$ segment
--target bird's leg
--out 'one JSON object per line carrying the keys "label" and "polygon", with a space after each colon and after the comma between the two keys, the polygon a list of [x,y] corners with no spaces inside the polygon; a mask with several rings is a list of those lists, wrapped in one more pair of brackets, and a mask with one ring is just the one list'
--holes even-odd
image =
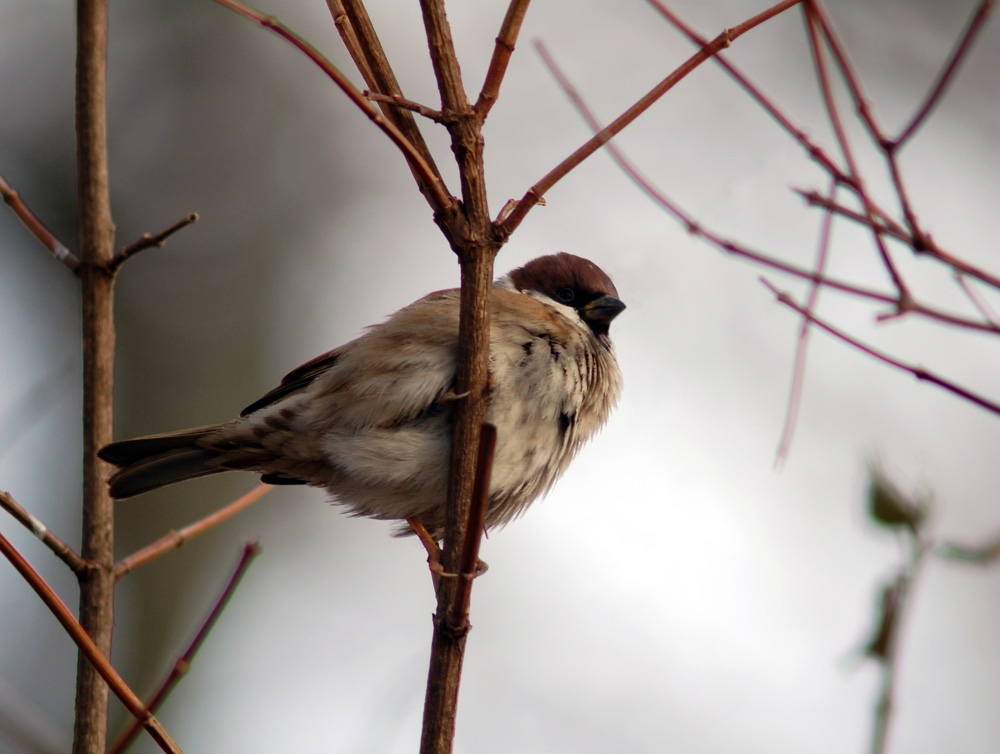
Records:
{"label": "bird's leg", "polygon": [[406,521],[416,535],[427,552],[429,568],[436,581],[438,577],[454,574],[446,574],[441,561],[441,550],[437,542],[431,535],[419,519],[415,517],[406,517]]}

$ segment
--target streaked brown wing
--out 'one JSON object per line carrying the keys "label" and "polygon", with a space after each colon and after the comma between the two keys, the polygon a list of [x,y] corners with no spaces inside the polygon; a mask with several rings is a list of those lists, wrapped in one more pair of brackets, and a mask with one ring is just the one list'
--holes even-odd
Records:
{"label": "streaked brown wing", "polygon": [[335,364],[342,349],[338,348],[314,358],[288,373],[282,380],[278,387],[273,389],[241,411],[240,416],[246,416],[308,386],[318,377]]}

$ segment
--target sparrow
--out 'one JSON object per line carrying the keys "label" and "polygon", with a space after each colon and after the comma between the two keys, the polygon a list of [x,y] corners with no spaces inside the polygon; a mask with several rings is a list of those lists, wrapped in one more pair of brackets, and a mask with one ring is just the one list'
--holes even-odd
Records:
{"label": "sparrow", "polygon": [[[97,455],[118,468],[108,481],[111,497],[122,499],[185,480],[230,470],[249,470],[260,474],[263,482],[276,485],[309,485],[325,489],[353,515],[388,520],[418,521],[439,541],[443,535],[454,410],[458,347],[460,290],[452,289],[431,293],[366,330],[362,336],[300,366],[230,422],[116,442],[103,447]],[[509,523],[552,486],[582,446],[607,420],[622,390],[622,378],[608,330],[613,319],[625,308],[611,279],[595,263],[569,253],[540,256],[496,281],[491,292],[490,374],[492,390],[486,419],[498,429],[486,526],[490,528]]]}

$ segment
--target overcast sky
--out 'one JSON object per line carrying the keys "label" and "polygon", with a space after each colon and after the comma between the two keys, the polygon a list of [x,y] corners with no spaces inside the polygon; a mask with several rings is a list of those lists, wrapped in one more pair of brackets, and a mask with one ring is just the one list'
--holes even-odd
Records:
{"label": "overcast sky", "polygon": [[[867,465],[876,459],[907,493],[934,492],[933,535],[968,542],[985,540],[1000,527],[999,418],[868,358],[818,332],[812,336],[797,434],[783,470],[774,470],[799,322],[758,283],[762,269],[723,255],[693,238],[636,189],[605,155],[597,154],[548,193],[497,258],[498,275],[542,253],[565,250],[591,258],[611,275],[628,307],[612,328],[627,386],[618,411],[545,500],[482,545],[491,571],[476,583],[455,750],[480,754],[548,752],[860,753],[867,750],[880,675],[856,655],[872,628],[878,589],[904,558],[902,542],[864,517]],[[131,262],[118,281],[120,437],[227,420],[306,359],[338,345],[428,291],[457,285],[457,267],[398,153],[306,60],[268,33],[204,0],[113,4],[110,65],[112,179],[119,246],[197,210],[199,223]],[[247,539],[260,537],[264,551],[160,719],[187,752],[412,752],[417,749],[434,598],[419,544],[391,538],[389,524],[345,518],[316,490],[279,487],[247,514],[121,583],[115,660],[144,693],[189,641]],[[789,190],[826,187],[826,177],[715,67],[706,65],[682,83],[617,140],[637,164],[706,226],[804,266],[813,263],[820,218]],[[530,9],[498,103],[485,128],[491,210],[523,192],[590,135],[528,43],[541,38],[603,120],[610,120],[692,53],[690,46],[639,0],[538,0]],[[72,543],[78,541],[78,299],[72,278],[8,216],[0,216],[0,484]],[[932,560],[922,574],[904,633],[892,752],[990,754],[999,750],[1000,572]],[[64,3],[0,0],[0,173],[73,245],[72,12]],[[1000,31],[988,26],[948,97],[902,158],[917,213],[942,245],[994,270],[1000,156]],[[69,640],[11,568],[0,568],[0,710],[0,751],[64,751],[71,735],[74,656]],[[970,12],[972,2],[837,2],[834,15],[882,120],[896,130],[917,106]],[[997,341],[909,319],[877,324],[877,308],[825,291],[818,311],[859,337],[1000,399]],[[730,53],[808,132],[834,152],[795,11],[737,40]],[[250,474],[194,482],[120,505],[120,555],[253,487]],[[370,11],[408,97],[437,103],[415,2],[372,0]],[[455,2],[450,12],[468,89],[479,89],[505,5]],[[274,0],[261,6],[310,38],[358,82],[323,3]],[[834,230],[831,271],[889,290],[868,238],[839,223]],[[944,269],[893,249],[918,296],[971,316],[975,313]],[[678,1],[671,6],[710,37],[765,7],[749,0]],[[53,557],[4,515],[0,527],[75,606],[76,588]],[[873,189],[892,205],[875,153],[861,150]],[[448,143],[428,125],[431,146],[455,191]],[[35,750],[3,736],[16,726],[35,731]],[[768,272],[772,281],[800,295],[804,286]]]}

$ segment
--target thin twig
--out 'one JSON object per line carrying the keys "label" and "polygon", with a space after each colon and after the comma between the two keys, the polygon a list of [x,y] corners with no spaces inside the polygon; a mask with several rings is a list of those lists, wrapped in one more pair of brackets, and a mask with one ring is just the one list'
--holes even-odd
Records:
{"label": "thin twig", "polygon": [[494,50],[480,94],[474,106],[480,121],[485,121],[496,100],[520,31],[530,0],[511,0],[502,23],[500,31],[496,39]]}
{"label": "thin twig", "polygon": [[115,578],[119,579],[131,571],[183,545],[190,539],[208,530],[230,518],[247,507],[272,489],[272,485],[260,483],[249,492],[212,514],[177,531],[170,531],[158,540],[128,556],[116,563],[113,570]]}
{"label": "thin twig", "polygon": [[857,86],[847,62],[813,0],[806,0],[803,5],[809,44],[827,113],[858,196],[862,202],[872,230],[873,238],[884,266],[899,294],[898,311],[906,311],[911,303],[911,296],[890,255],[882,235],[877,230],[877,215],[869,197],[838,111],[830,82],[823,50],[818,34],[818,28],[823,30],[836,58],[840,63],[843,75],[847,77],[859,110],[877,138],[880,134],[868,111],[867,103]]}
{"label": "thin twig", "polygon": [[982,0],[972,16],[965,30],[924,101],[909,123],[893,141],[893,147],[899,147],[905,144],[923,123],[937,104],[941,101],[945,92],[955,77],[957,70],[968,54],[978,34],[985,25],[987,19],[993,8],[994,0]]}
{"label": "thin twig", "polygon": [[858,350],[892,367],[909,373],[919,380],[926,381],[993,413],[1000,415],[1000,405],[927,370],[923,367],[906,363],[888,355],[854,338],[807,310],[793,299],[789,293],[780,290],[763,277],[760,281],[775,295],[779,303],[797,312],[821,329]]}
{"label": "thin twig", "polygon": [[113,667],[106,657],[58,596],[2,534],[0,534],[0,549],[55,616],[88,661],[128,710],[141,724],[163,751],[172,754],[182,754],[180,749],[151,712],[145,708],[142,702]]}
{"label": "thin twig", "polygon": [[493,463],[497,439],[497,428],[492,424],[484,423],[481,430],[469,523],[465,533],[466,537],[462,550],[459,569],[457,573],[458,584],[448,618],[452,631],[460,631],[468,627],[468,622],[472,583],[477,574],[478,555],[482,536],[485,529],[485,520],[490,501],[490,487]]}
{"label": "thin twig", "polygon": [[61,262],[71,271],[78,276],[81,263],[80,259],[61,242],[30,209],[24,202],[17,191],[10,186],[0,174],[0,194],[4,201],[32,234]]}
{"label": "thin twig", "polygon": [[120,250],[110,261],[107,266],[108,270],[114,274],[126,260],[141,251],[153,247],[163,247],[168,237],[179,230],[197,221],[199,217],[197,213],[193,213],[156,234],[145,234],[138,240]]}
{"label": "thin twig", "polygon": [[[898,311],[898,297],[820,274],[816,271],[800,267],[749,248],[704,227],[679,205],[673,201],[645,175],[612,141],[606,145],[608,153],[637,186],[667,212],[684,225],[689,233],[706,241],[722,251],[836,291],[891,305]],[[594,131],[601,131],[601,124],[543,44],[536,41],[536,47],[543,61],[578,111]],[[993,331],[992,325],[952,314],[912,301],[906,311],[940,322],[970,329]],[[869,219],[812,191],[795,190],[811,203],[823,207],[868,226]],[[872,205],[880,220],[879,229],[904,241],[909,239],[905,229]],[[833,179],[839,185],[844,183],[838,179]]]}
{"label": "thin twig", "polygon": [[[880,212],[876,225],[878,232],[893,236],[907,244],[917,252],[931,257],[963,274],[977,279],[1000,290],[1000,276],[963,260],[941,247],[929,236],[924,237],[922,247],[916,245],[916,241],[902,225]],[[829,210],[868,227],[872,227],[872,219],[839,204],[832,203],[825,197],[814,191],[804,191],[795,189],[809,204]]]}
{"label": "thin twig", "polygon": [[213,0],[217,3],[263,26],[295,46],[323,71],[371,121],[375,123],[404,154],[411,166],[421,177],[420,185],[436,214],[453,210],[454,201],[434,169],[421,152],[403,133],[395,123],[385,117],[381,112],[365,99],[364,95],[324,56],[314,47],[275,18],[267,15],[237,0]]}
{"label": "thin twig", "polygon": [[[859,76],[849,58],[844,46],[836,35],[827,13],[818,0],[805,0],[804,5],[810,29],[810,35],[818,28],[822,33],[850,92],[856,109],[872,140],[878,145],[884,141],[884,131],[876,121],[869,101],[862,86]],[[819,50],[818,43],[815,49]]]}
{"label": "thin twig", "polygon": [[[257,540],[245,545],[240,559],[225,588],[191,643],[184,652],[174,663],[168,675],[147,705],[147,709],[153,714],[157,711],[175,687],[189,671],[195,656],[224,610],[253,560],[262,551]],[[110,749],[108,754],[123,754],[139,734],[140,726],[135,720],[129,728]]]}
{"label": "thin twig", "polygon": [[[776,455],[775,466],[780,469],[788,455],[797,421],[803,388],[808,341],[811,328],[807,318],[803,318],[800,328],[795,350],[793,373],[786,409],[785,419]],[[823,216],[815,268],[816,274],[822,274],[826,268],[834,215],[828,212]],[[805,310],[811,312],[815,310],[821,285],[814,281],[810,286]],[[835,201],[838,183],[832,178],[829,193],[831,202]]]}
{"label": "thin twig", "polygon": [[[326,0],[344,43],[369,89],[373,92],[388,96],[404,98],[400,86],[362,0]],[[398,127],[411,142],[432,169],[437,179],[443,186],[444,181],[427,144],[412,114],[385,104],[379,104],[383,114]],[[414,164],[410,164],[411,171],[422,193],[428,193],[424,177]]]}
{"label": "thin twig", "polygon": [[496,232],[504,239],[520,225],[528,213],[553,186],[584,160],[603,146],[659,99],[675,85],[703,63],[728,46],[741,35],[800,2],[802,0],[784,0],[733,28],[724,31],[690,58],[610,124],[580,147],[534,184],[518,202],[502,222],[496,222]]}
{"label": "thin twig", "polygon": [[[836,178],[838,182],[844,185],[853,186],[853,180],[837,166],[821,147],[811,140],[807,134],[793,123],[789,116],[780,110],[771,98],[764,94],[760,86],[754,83],[720,52],[712,60],[725,70],[737,83],[750,96],[763,108],[774,121],[803,147],[811,159],[815,160],[825,172]],[[664,18],[696,45],[703,47],[709,43],[708,39],[698,33],[664,4],[658,0],[647,0]]]}
{"label": "thin twig", "polygon": [[423,116],[437,123],[444,124],[454,119],[446,114],[415,101],[404,98],[399,95],[388,95],[382,94],[366,89],[363,93],[365,97],[371,101],[381,103],[385,103],[395,107],[405,109]]}
{"label": "thin twig", "polygon": [[1000,333],[1000,318],[984,299],[969,282],[965,276],[959,273],[955,273],[955,279],[966,295],[979,312],[983,315],[984,319],[995,329]]}
{"label": "thin twig", "polygon": [[28,529],[75,573],[79,573],[87,568],[87,563],[67,544],[55,535],[37,518],[20,505],[8,492],[0,490],[0,506],[9,513],[20,523]]}

